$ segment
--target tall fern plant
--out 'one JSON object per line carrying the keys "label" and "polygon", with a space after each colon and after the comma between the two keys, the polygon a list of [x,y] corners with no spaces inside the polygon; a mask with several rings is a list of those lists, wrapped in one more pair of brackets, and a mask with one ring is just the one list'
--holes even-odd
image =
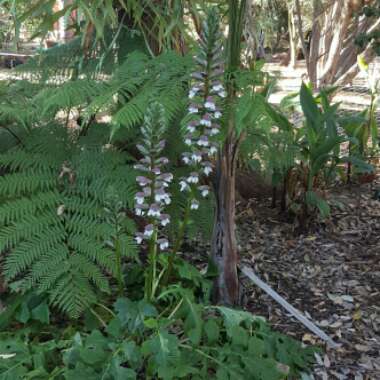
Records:
{"label": "tall fern plant", "polygon": [[[135,175],[134,170],[125,165],[125,156],[119,152],[79,141],[73,141],[73,138],[66,129],[53,127],[48,129],[44,128],[34,131],[27,141],[25,148],[18,148],[0,156],[0,166],[7,169],[10,173],[0,178],[0,197],[3,201],[0,207],[0,252],[5,255],[4,274],[12,289],[19,292],[25,292],[31,289],[40,293],[47,293],[52,305],[56,306],[71,316],[76,317],[98,299],[98,295],[110,293],[110,280],[116,277],[122,287],[120,272],[120,255],[128,255],[134,251],[134,243],[130,237],[134,230],[133,223],[124,216],[128,207],[132,207],[135,188],[134,181]],[[123,222],[115,222],[115,216]]]}

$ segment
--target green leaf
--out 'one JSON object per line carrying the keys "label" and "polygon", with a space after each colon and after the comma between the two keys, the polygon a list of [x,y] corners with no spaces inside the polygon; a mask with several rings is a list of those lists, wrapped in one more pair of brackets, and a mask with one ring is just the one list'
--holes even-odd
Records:
{"label": "green leaf", "polygon": [[46,302],[44,302],[32,309],[32,318],[41,322],[41,323],[48,324],[50,323],[50,313],[49,308]]}
{"label": "green leaf", "polygon": [[204,326],[204,330],[206,334],[208,343],[210,345],[216,345],[220,337],[220,328],[217,322],[213,319],[208,319]]}
{"label": "green leaf", "polygon": [[182,291],[181,293],[183,297],[184,303],[181,312],[185,317],[184,324],[184,328],[187,335],[191,341],[194,345],[198,345],[201,339],[202,333],[203,322],[201,313],[202,311],[202,306],[195,304],[191,298],[190,292]]}
{"label": "green leaf", "polygon": [[161,367],[165,368],[170,366],[170,363],[177,360],[180,355],[178,347],[179,342],[177,337],[175,335],[171,334],[164,330],[161,330],[151,338],[144,342],[142,346],[142,352],[144,356],[148,357],[152,357],[157,368]]}
{"label": "green leaf", "polygon": [[141,365],[142,361],[142,357],[140,348],[138,347],[134,341],[124,341],[122,345],[122,351],[126,360],[132,368],[137,368]]}
{"label": "green leaf", "polygon": [[248,344],[248,352],[256,357],[261,357],[268,354],[267,346],[264,340],[259,338],[260,337],[252,336],[254,337],[249,337]]}
{"label": "green leaf", "polygon": [[76,380],[80,379],[93,380],[98,380],[100,379],[100,375],[91,366],[86,365],[83,363],[79,362],[74,369],[69,368],[65,368],[64,377],[65,375],[65,380]]}
{"label": "green leaf", "polygon": [[137,373],[133,369],[122,366],[122,362],[119,357],[114,357],[116,358],[113,358],[111,363],[111,367],[109,371],[107,371],[107,374],[111,375],[113,380],[136,380],[137,376]]}
{"label": "green leaf", "polygon": [[283,130],[288,132],[292,131],[293,127],[293,126],[286,117],[276,110],[273,106],[266,102],[264,103],[265,110],[268,115],[276,125],[278,127]]}
{"label": "green leaf", "polygon": [[154,317],[158,315],[156,308],[145,300],[134,302],[126,298],[119,298],[115,304],[115,309],[120,320],[123,326],[127,327],[131,333],[140,332],[144,329],[144,322],[145,318]]}
{"label": "green leaf", "polygon": [[233,327],[238,326],[243,322],[248,322],[246,323],[251,324],[256,321],[264,322],[264,318],[255,316],[250,313],[245,311],[237,310],[222,306],[216,306],[212,308],[217,310],[222,314],[227,333],[231,338],[233,334]]}
{"label": "green leaf", "polygon": [[108,340],[98,330],[94,330],[86,340],[84,346],[80,351],[80,357],[85,363],[89,365],[93,365],[102,363],[107,360],[109,354],[108,345]]}
{"label": "green leaf", "polygon": [[316,131],[319,129],[319,124],[321,113],[314,98],[310,89],[302,82],[300,93],[300,100],[302,109],[305,116],[309,125]]}
{"label": "green leaf", "polygon": [[277,361],[271,358],[262,358],[259,360],[254,360],[246,358],[243,358],[243,361],[253,379],[268,380],[281,380],[286,378],[288,371],[284,371]]}
{"label": "green leaf", "polygon": [[308,191],[305,193],[306,201],[306,202],[309,206],[318,208],[319,211],[322,218],[327,218],[330,214],[330,207],[326,201],[320,197],[313,191]]}
{"label": "green leaf", "polygon": [[26,301],[21,304],[21,307],[17,315],[16,319],[22,323],[24,323],[28,322],[31,316],[27,301]]}

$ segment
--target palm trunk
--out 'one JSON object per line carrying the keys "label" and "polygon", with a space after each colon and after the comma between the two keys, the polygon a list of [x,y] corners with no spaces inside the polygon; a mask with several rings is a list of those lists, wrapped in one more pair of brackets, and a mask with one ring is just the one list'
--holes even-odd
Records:
{"label": "palm trunk", "polygon": [[214,301],[229,305],[235,305],[238,303],[239,293],[237,270],[238,254],[235,232],[236,228],[235,223],[235,195],[236,151],[233,143],[229,138],[219,155],[217,163],[215,181],[214,185],[216,198],[216,212],[211,251],[211,258],[218,271],[218,276],[215,282],[214,291]]}
{"label": "palm trunk", "polygon": [[227,114],[227,136],[222,148],[220,149],[216,167],[216,174],[214,182],[214,187],[216,198],[216,211],[211,250],[211,260],[218,271],[218,276],[215,281],[214,292],[214,300],[219,303],[230,305],[237,305],[239,298],[239,287],[237,271],[238,255],[235,232],[236,228],[235,219],[235,184],[237,155],[240,142],[243,135],[237,136],[235,125],[234,105],[236,100],[237,87],[235,81],[235,74],[240,66],[241,45],[246,7],[246,0],[229,0],[229,31],[227,49],[227,71],[229,75],[226,82],[227,94],[226,106]]}

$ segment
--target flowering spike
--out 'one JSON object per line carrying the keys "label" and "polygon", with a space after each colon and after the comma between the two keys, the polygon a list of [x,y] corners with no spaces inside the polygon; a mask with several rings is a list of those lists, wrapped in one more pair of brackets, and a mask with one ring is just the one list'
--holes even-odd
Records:
{"label": "flowering spike", "polygon": [[165,141],[162,137],[166,129],[166,121],[163,107],[157,103],[153,103],[147,110],[141,130],[143,138],[142,143],[138,145],[139,152],[144,156],[135,167],[137,169],[145,173],[135,178],[141,189],[135,196],[135,211],[136,215],[147,218],[147,223],[143,233],[139,232],[134,236],[136,241],[139,245],[145,240],[149,240],[163,249],[168,248],[168,240],[159,242],[157,235],[160,231],[160,227],[165,227],[170,221],[168,215],[163,213],[165,206],[171,203],[170,193],[166,190],[173,179],[172,173],[163,172],[163,167],[170,162],[167,157],[159,157],[160,152],[165,148]]}

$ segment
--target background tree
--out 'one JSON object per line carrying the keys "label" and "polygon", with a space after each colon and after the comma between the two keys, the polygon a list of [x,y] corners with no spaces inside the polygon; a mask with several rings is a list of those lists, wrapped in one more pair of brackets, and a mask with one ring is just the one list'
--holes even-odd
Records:
{"label": "background tree", "polygon": [[[327,1],[317,0],[313,0],[313,19],[310,42],[310,49],[307,45],[301,33],[302,48],[306,55],[307,69],[309,78],[313,85],[317,89],[329,85],[337,84],[342,85],[349,83],[357,74],[359,70],[357,63],[357,55],[362,54],[366,62],[371,61],[375,55],[374,45],[373,41],[361,47],[355,44],[355,38],[362,33],[370,34],[379,29],[380,25],[380,18],[373,15],[373,17],[366,17],[361,13],[364,2],[357,0],[333,0]],[[298,29],[302,30],[302,22],[303,18],[301,6],[296,7],[297,13]],[[376,0],[368,0],[367,5],[374,5]],[[296,4],[299,4],[299,0],[296,0]]]}

